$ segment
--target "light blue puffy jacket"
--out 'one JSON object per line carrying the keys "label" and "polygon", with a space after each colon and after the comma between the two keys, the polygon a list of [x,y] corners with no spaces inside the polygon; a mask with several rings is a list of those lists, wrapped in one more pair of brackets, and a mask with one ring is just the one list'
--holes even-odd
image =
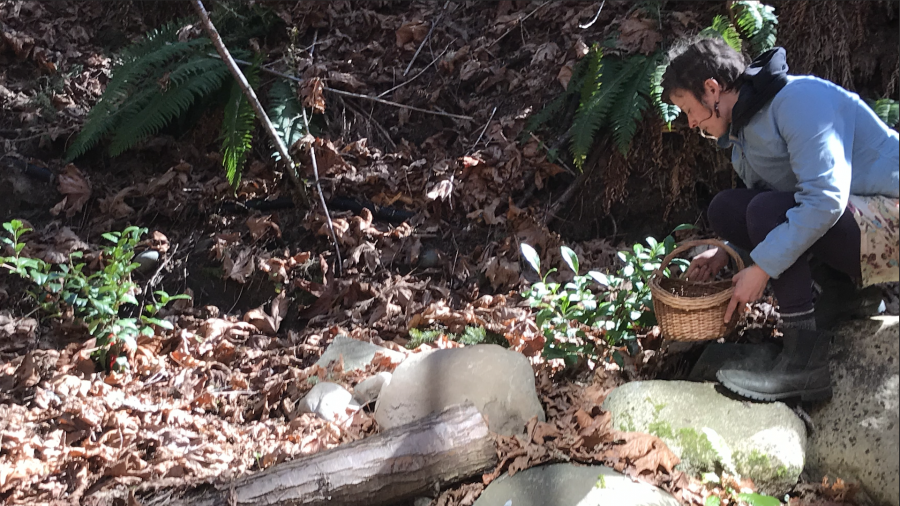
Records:
{"label": "light blue puffy jacket", "polygon": [[810,76],[788,76],[788,82],[769,103],[762,107],[739,133],[719,140],[720,147],[733,146],[732,163],[737,173],[749,188],[794,192],[798,205],[787,212],[787,221],[776,227],[749,255],[771,277],[776,278],[788,268],[837,222],[847,205],[850,195],[881,195],[897,198],[900,193],[900,136],[881,121],[858,96],[828,81]]}

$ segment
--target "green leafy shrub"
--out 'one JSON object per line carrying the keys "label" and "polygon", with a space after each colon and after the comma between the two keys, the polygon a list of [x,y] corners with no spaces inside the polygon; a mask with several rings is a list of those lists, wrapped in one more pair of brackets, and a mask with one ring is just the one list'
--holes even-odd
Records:
{"label": "green leafy shrub", "polygon": [[76,319],[84,323],[88,331],[96,340],[97,349],[93,356],[103,366],[112,369],[128,368],[127,357],[117,354],[123,348],[135,349],[138,334],[153,336],[155,326],[171,330],[172,324],[156,317],[159,310],[173,300],[190,298],[186,295],[169,296],[165,291],[154,292],[159,301],[145,305],[140,318],[122,318],[119,313],[127,306],[139,306],[135,295],[139,293],[138,285],[132,281],[131,272],[140,265],[133,261],[135,246],[146,229],[128,227],[123,231],[103,234],[103,238],[113,243],[102,248],[102,267],[98,270],[88,274],[81,251],[70,253],[69,263],[54,265],[40,259],[22,256],[25,245],[20,238],[30,230],[18,219],[2,224],[11,237],[0,238],[13,249],[13,256],[0,257],[0,266],[35,284],[27,292],[36,301],[46,317],[60,316],[70,307]]}
{"label": "green leafy shrub", "polygon": [[[638,333],[657,324],[652,307],[649,282],[652,275],[660,266],[663,258],[676,248],[674,237],[668,236],[661,243],[651,237],[646,239],[646,245],[636,244],[629,250],[620,251],[618,255],[623,264],[614,274],[605,274],[599,271],[590,271],[583,275],[579,274],[580,266],[577,254],[565,245],[561,247],[562,258],[575,275],[571,281],[564,284],[548,281],[548,277],[558,270],[554,268],[542,274],[539,255],[531,246],[523,243],[521,247],[522,256],[542,278],[523,291],[522,295],[536,311],[535,320],[546,340],[543,354],[547,358],[562,358],[571,365],[581,356],[593,358],[600,356],[602,347],[613,349],[613,359],[620,360],[618,348],[625,346],[634,352]],[[676,258],[671,264],[684,268],[689,262]],[[687,229],[691,225],[680,225],[675,231]]]}

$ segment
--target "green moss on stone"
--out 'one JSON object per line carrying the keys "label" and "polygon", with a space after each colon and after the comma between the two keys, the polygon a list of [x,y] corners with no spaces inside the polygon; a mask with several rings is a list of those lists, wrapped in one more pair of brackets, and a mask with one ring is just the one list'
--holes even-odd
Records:
{"label": "green moss on stone", "polygon": [[762,485],[774,482],[782,482],[796,479],[803,470],[792,466],[785,466],[776,458],[768,456],[756,449],[752,449],[749,453],[741,452],[735,452],[735,464],[738,472],[743,476],[752,477],[757,484]]}
{"label": "green moss on stone", "polygon": [[636,427],[633,418],[630,413],[623,413],[618,416],[618,420],[616,421],[617,429],[618,430],[626,432],[636,432]]}
{"label": "green moss on stone", "polygon": [[654,421],[648,425],[648,432],[661,438],[666,439],[675,440],[675,434],[670,425],[666,422]]}
{"label": "green moss on stone", "polygon": [[716,472],[716,464],[719,459],[717,454],[713,446],[705,434],[690,428],[682,428],[677,431],[676,436],[677,443],[682,447],[681,456],[682,459],[690,462],[697,472]]}

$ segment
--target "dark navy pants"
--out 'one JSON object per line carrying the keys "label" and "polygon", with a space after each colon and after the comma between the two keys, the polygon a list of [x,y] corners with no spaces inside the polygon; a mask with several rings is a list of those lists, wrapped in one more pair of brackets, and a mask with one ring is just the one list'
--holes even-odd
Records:
{"label": "dark navy pants", "polygon": [[[748,252],[762,242],[770,231],[786,220],[786,212],[797,205],[794,199],[794,192],[783,192],[742,189],[721,191],[715,197],[708,208],[708,218],[713,229],[718,235]],[[861,277],[860,258],[860,229],[851,214],[845,212],[834,226],[806,252],[820,261],[856,280]],[[782,314],[803,313],[813,309],[812,277],[808,255],[803,255],[776,279],[770,279]]]}

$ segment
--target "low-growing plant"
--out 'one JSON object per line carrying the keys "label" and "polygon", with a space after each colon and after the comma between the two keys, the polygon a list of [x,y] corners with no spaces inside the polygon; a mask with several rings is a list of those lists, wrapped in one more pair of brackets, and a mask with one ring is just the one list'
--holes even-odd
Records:
{"label": "low-growing plant", "polygon": [[[619,251],[618,256],[623,265],[611,274],[594,270],[580,276],[580,265],[576,252],[565,246],[561,247],[562,258],[575,275],[571,281],[565,284],[548,281],[548,277],[558,269],[553,268],[542,274],[539,255],[532,246],[522,243],[521,248],[523,257],[542,278],[522,292],[531,307],[538,309],[535,318],[546,340],[543,354],[547,358],[562,358],[569,364],[574,363],[580,356],[595,358],[600,355],[598,347],[612,349],[612,358],[620,362],[622,357],[617,349],[626,346],[630,352],[636,352],[636,338],[641,331],[657,324],[652,307],[649,281],[654,272],[660,268],[663,258],[675,249],[675,239],[670,235],[660,242],[650,236],[646,240],[646,246],[638,243],[629,250]],[[676,259],[670,264],[684,268],[689,263],[682,259]],[[691,225],[680,225],[675,231],[689,229]]]}
{"label": "low-growing plant", "polygon": [[409,335],[410,339],[406,346],[409,349],[414,349],[424,344],[431,343],[444,335],[450,340],[466,345],[485,344],[496,344],[508,346],[508,342],[500,335],[489,331],[482,326],[473,325],[469,325],[459,334],[452,333],[443,328],[421,329],[414,328],[409,330]]}
{"label": "low-growing plant", "polygon": [[20,238],[31,230],[17,219],[2,224],[11,237],[5,237],[1,240],[13,248],[13,256],[0,257],[0,267],[34,283],[26,292],[36,301],[46,318],[60,316],[70,308],[74,317],[84,323],[91,336],[95,338],[97,347],[92,356],[104,367],[115,370],[128,368],[127,357],[118,353],[123,348],[135,349],[137,336],[141,334],[152,336],[154,332],[153,326],[171,330],[173,324],[157,317],[159,310],[173,300],[190,298],[184,294],[172,296],[161,290],[154,293],[158,300],[145,305],[138,318],[120,316],[127,306],[138,307],[139,286],[132,280],[131,272],[140,265],[133,261],[135,247],[147,229],[129,227],[122,231],[105,233],[102,237],[113,244],[102,248],[101,267],[93,272],[87,272],[82,251],[70,253],[68,263],[52,264],[43,260],[22,255],[25,245]]}

